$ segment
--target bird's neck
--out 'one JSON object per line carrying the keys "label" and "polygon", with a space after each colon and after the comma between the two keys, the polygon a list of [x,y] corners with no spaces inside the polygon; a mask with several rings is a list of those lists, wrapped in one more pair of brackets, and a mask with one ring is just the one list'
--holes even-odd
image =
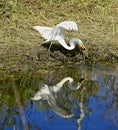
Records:
{"label": "bird's neck", "polygon": [[75,47],[74,40],[72,44],[72,41],[71,43],[69,42],[70,45],[69,45],[64,41],[66,40],[61,39],[60,43],[65,49],[69,50],[73,50]]}
{"label": "bird's neck", "polygon": [[56,86],[61,87],[62,87],[64,83],[68,81],[71,82],[74,80],[70,77],[67,77],[62,80],[57,84],[56,85]]}

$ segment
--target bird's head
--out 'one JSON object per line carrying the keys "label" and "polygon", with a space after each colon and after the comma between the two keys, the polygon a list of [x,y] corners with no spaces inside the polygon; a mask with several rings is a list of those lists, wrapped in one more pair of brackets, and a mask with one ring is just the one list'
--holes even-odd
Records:
{"label": "bird's head", "polygon": [[79,44],[77,44],[79,48],[80,48],[82,52],[85,56],[86,57],[88,57],[88,51],[84,44],[80,39],[76,38],[72,38],[71,41],[73,42],[74,41],[78,43]]}

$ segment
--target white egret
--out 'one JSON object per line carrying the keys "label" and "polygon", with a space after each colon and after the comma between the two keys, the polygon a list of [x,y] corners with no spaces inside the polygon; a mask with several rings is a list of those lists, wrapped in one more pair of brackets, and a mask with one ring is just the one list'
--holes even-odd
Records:
{"label": "white egret", "polygon": [[69,77],[65,77],[67,78],[62,79],[60,82],[53,86],[49,86],[45,84],[44,85],[43,87],[39,89],[39,91],[35,94],[33,98],[30,99],[35,100],[39,100],[44,99],[42,100],[47,100],[49,105],[50,105],[54,112],[61,116],[61,117],[65,118],[69,118],[73,116],[75,115],[73,114],[66,108],[61,105],[57,99],[58,99],[58,97],[57,92],[62,88],[64,83],[68,81],[70,83],[68,84],[70,89],[73,90],[78,90],[81,86],[83,83],[83,81],[81,81],[76,85],[78,86],[74,87],[72,86],[73,78]]}
{"label": "white egret", "polygon": [[73,87],[72,85],[73,81],[73,78],[69,77],[65,77],[67,78],[62,79],[60,82],[53,86],[49,86],[46,84],[44,84],[44,86],[40,88],[38,92],[37,92],[33,98],[30,99],[37,100],[43,99],[46,100],[48,99],[48,94],[49,96],[52,90],[55,94],[56,93],[63,87],[64,83],[68,81],[68,85],[71,90],[78,90],[80,88],[84,81],[84,79],[82,79],[82,80],[78,82],[77,86]]}
{"label": "white egret", "polygon": [[[75,47],[75,43],[79,43],[76,45],[80,45],[78,46],[83,50],[87,50],[85,46],[81,40],[77,38],[72,38],[69,42],[70,45],[68,45],[64,39],[64,34],[63,30],[65,29],[69,30],[73,30],[77,31],[78,29],[77,24],[73,21],[63,21],[65,22],[60,22],[62,23],[55,25],[57,26],[52,27],[36,26],[34,26],[34,30],[35,28],[41,35],[45,40],[46,38],[46,41],[44,43],[48,42],[57,41],[66,49],[69,50],[73,50]],[[50,50],[50,47],[49,48]]]}

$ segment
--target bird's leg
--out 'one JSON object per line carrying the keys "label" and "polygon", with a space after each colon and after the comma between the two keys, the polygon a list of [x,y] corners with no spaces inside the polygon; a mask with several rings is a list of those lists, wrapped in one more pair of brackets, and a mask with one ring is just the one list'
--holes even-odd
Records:
{"label": "bird's leg", "polygon": [[46,41],[42,43],[38,46],[40,46],[44,44],[49,42],[50,41]]}
{"label": "bird's leg", "polygon": [[39,45],[39,46],[43,45],[45,42],[44,42]]}
{"label": "bird's leg", "polygon": [[[40,46],[46,43],[49,43],[51,41],[47,41],[42,43],[38,46]],[[48,50],[50,53],[50,49],[52,45],[52,42],[51,42],[49,47]]]}
{"label": "bird's leg", "polygon": [[51,42],[49,47],[48,50],[50,53],[50,49],[52,45],[52,42]]}

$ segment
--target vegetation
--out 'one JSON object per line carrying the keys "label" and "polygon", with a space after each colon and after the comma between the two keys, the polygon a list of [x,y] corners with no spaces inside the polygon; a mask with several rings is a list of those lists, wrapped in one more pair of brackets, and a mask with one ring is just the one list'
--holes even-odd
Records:
{"label": "vegetation", "polygon": [[[49,0],[51,1],[43,0],[1,0],[0,5],[0,51],[0,67],[2,70],[13,71],[26,70],[33,67],[38,65],[42,66],[42,64],[37,61],[36,51],[38,44],[43,42],[44,39],[40,37],[40,36],[32,27],[36,25],[53,26],[65,20],[73,20],[77,22],[79,29],[79,33],[75,32],[67,33],[67,40],[75,36],[79,37],[85,44],[88,49],[89,56],[94,62],[107,61],[118,62],[118,51],[117,36],[118,32],[117,27],[118,27],[117,20],[118,22],[117,0],[79,0]],[[46,61],[46,65],[50,65],[47,63]]]}
{"label": "vegetation", "polygon": [[[28,104],[32,105],[29,100],[38,89],[39,82],[43,81],[49,85],[54,85],[67,76],[72,76],[76,84],[84,72],[86,76],[85,81],[79,91],[71,91],[66,84],[63,90],[60,94],[62,98],[58,99],[67,107],[71,104],[77,102],[77,103],[83,101],[86,105],[88,102],[88,96],[96,96],[96,93],[101,86],[109,87],[109,88],[102,100],[109,99],[105,97],[107,97],[108,91],[112,92],[117,91],[116,86],[117,80],[116,76],[109,73],[102,71],[100,75],[95,69],[95,73],[91,70],[81,69],[77,71],[68,67],[62,67],[58,68],[59,63],[51,59],[45,49],[43,54],[44,56],[43,60],[39,61],[37,57],[38,45],[43,42],[44,39],[40,37],[40,36],[32,27],[36,25],[53,26],[63,21],[68,20],[73,20],[77,22],[79,28],[79,32],[71,32],[70,35],[67,31],[67,40],[75,36],[79,37],[85,44],[88,49],[88,53],[92,63],[96,63],[103,61],[111,62],[113,63],[118,61],[118,36],[117,38],[118,32],[118,16],[118,4],[117,0],[48,0],[1,0],[0,3],[0,101],[1,99],[0,107],[1,115],[0,119],[1,129],[7,124],[7,126],[13,124],[13,120],[16,116],[12,115],[18,115],[20,112],[23,116],[22,109],[27,109],[27,107],[31,107]],[[39,109],[42,110],[44,105],[48,110],[50,105],[39,102]],[[95,75],[96,81],[92,80],[90,76]],[[87,109],[88,113],[92,112],[90,108]],[[116,102],[118,102],[118,98],[116,98]],[[57,68],[54,72],[54,67]],[[72,106],[74,108],[76,104]],[[103,80],[100,77],[102,76]],[[64,98],[66,94],[66,98]]]}

